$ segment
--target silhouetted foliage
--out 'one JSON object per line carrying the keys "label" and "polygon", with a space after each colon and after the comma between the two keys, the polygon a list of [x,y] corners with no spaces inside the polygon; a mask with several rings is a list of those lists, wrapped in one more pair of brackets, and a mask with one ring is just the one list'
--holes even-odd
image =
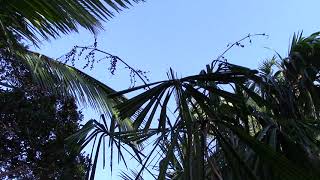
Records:
{"label": "silhouetted foliage", "polygon": [[1,86],[0,95],[0,102],[3,106],[0,106],[0,139],[1,143],[0,152],[0,179],[10,178],[29,179],[84,179],[89,163],[88,158],[80,153],[80,155],[66,148],[65,143],[65,138],[76,132],[79,128],[79,123],[82,119],[81,112],[77,112],[77,107],[73,98],[62,98],[45,91],[32,83],[31,75],[25,67],[17,61],[10,61],[13,57],[3,55],[1,61],[1,71],[0,73],[1,81],[9,87]]}

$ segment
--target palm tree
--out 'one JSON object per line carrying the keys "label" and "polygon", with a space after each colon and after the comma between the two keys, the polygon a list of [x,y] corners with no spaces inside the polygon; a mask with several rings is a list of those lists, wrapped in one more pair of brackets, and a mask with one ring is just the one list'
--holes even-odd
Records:
{"label": "palm tree", "polygon": [[[152,144],[148,153],[140,157],[141,169],[133,172],[134,178],[127,174],[120,175],[125,179],[139,179],[143,171],[151,174],[157,179],[252,179],[270,180],[275,179],[319,179],[320,175],[319,118],[319,74],[320,68],[318,60],[320,53],[320,42],[319,33],[315,33],[305,39],[300,35],[294,36],[288,58],[280,58],[278,63],[275,59],[264,62],[259,71],[254,70],[217,60],[216,66],[208,68],[197,75],[177,79],[171,71],[169,80],[149,84],[118,92],[107,96],[111,98],[145,88],[150,86],[150,89],[114,107],[118,110],[118,117],[122,119],[129,118],[133,119],[133,130],[117,133],[118,140],[123,138],[127,142],[133,142],[137,144]],[[93,128],[81,134],[82,141],[78,138],[79,143],[83,142],[87,143],[99,134],[89,133],[99,131],[101,135],[98,142],[100,144],[103,137],[117,134],[108,132],[108,126],[104,123],[90,122],[86,125]],[[174,116],[166,109],[176,103]],[[150,169],[151,165],[156,167],[157,175]],[[136,151],[141,150],[134,146],[130,146]],[[98,152],[94,156],[98,159]]]}

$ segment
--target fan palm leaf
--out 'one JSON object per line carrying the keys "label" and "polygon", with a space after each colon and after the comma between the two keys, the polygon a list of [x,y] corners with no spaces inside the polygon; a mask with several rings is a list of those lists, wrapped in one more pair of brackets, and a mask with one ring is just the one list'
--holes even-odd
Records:
{"label": "fan palm leaf", "polygon": [[[168,127],[170,131],[164,131],[158,138],[166,146],[159,164],[159,179],[176,176],[185,179],[208,179],[212,178],[239,179],[315,179],[319,176],[318,165],[320,161],[318,156],[319,146],[313,132],[312,134],[304,129],[311,126],[309,115],[300,113],[298,109],[303,109],[297,102],[298,93],[290,82],[273,74],[268,66],[268,73],[257,74],[258,71],[222,62],[214,73],[204,71],[198,75],[151,84],[151,89],[115,107],[119,110],[119,118],[129,117],[142,108],[139,121],[136,129],[146,129],[142,123],[148,113],[144,111],[155,111],[151,107],[157,101],[163,100],[163,94],[170,94],[173,89],[176,99],[178,118],[174,121],[175,126],[168,126],[171,122],[164,117],[168,116],[165,110],[166,106],[153,106],[160,109],[159,122],[154,122],[159,131]],[[210,156],[218,161],[218,165],[209,164]],[[177,157],[181,157],[181,167],[174,168],[177,161]],[[207,146],[207,142],[214,140],[215,144],[214,148]],[[218,87],[224,87],[229,84],[233,90],[224,90]],[[130,90],[126,90],[118,94],[130,92]],[[247,83],[255,84],[248,88]],[[207,172],[216,172],[207,176]],[[312,97],[303,101],[311,101]],[[318,121],[311,121],[316,125]],[[208,158],[204,155],[210,153]],[[315,115],[315,120],[320,116]],[[299,158],[294,157],[299,153]],[[164,101],[167,102],[168,95]],[[132,107],[129,111],[128,107]]]}

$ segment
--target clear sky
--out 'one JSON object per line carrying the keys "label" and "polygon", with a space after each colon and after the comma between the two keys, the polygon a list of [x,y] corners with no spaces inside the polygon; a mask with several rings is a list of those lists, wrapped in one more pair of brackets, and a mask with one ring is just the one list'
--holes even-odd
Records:
{"label": "clear sky", "polygon": [[[99,48],[118,56],[134,67],[151,72],[147,75],[151,81],[166,79],[166,73],[171,66],[180,76],[196,74],[221,53],[226,49],[227,44],[235,41],[250,33],[267,33],[269,38],[261,37],[253,38],[252,44],[245,43],[245,48],[235,48],[226,55],[229,62],[253,68],[257,67],[261,61],[272,57],[274,53],[270,48],[279,52],[282,56],[286,56],[293,32],[303,31],[307,35],[320,30],[319,13],[320,1],[316,0],[240,0],[158,0],[148,0],[144,3],[136,4],[132,8],[125,10],[109,21],[104,24],[105,31],[100,31],[97,37]],[[42,45],[39,51],[51,57],[56,58],[67,52],[75,45],[87,45],[94,42],[93,34],[81,29],[79,34],[74,33]],[[111,76],[107,69],[110,62],[102,62],[92,70],[84,71],[117,90],[128,88],[130,84],[128,71],[122,68],[117,71],[115,76]],[[119,179],[118,171],[114,171],[111,177],[108,167],[103,172],[100,166],[97,170],[96,179]],[[95,116],[90,110],[84,109],[85,120]],[[118,168],[124,168],[121,164]]]}

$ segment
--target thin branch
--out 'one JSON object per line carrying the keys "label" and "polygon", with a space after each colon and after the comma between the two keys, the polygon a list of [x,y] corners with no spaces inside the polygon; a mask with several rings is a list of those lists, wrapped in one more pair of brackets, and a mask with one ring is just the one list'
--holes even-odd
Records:
{"label": "thin branch", "polygon": [[228,52],[235,46],[238,46],[243,47],[245,46],[240,43],[247,39],[249,39],[250,44],[252,42],[251,37],[260,36],[268,36],[267,34],[263,33],[258,33],[256,34],[249,34],[237,41],[230,45],[231,44],[228,44],[226,49],[214,60],[212,61],[211,66],[212,70],[214,68],[216,61],[220,61],[222,57],[223,59],[224,57],[224,55]]}
{"label": "thin branch", "polygon": [[111,54],[105,51],[99,49],[95,47],[91,47],[79,46],[75,46],[76,49],[87,49],[99,52],[107,55],[111,57],[111,58],[115,58],[117,60],[121,62],[128,68],[136,74],[142,81],[146,86],[147,84],[147,82],[136,69],[131,66],[123,60],[117,56]]}
{"label": "thin branch", "polygon": [[[103,59],[111,58],[121,62],[122,63],[135,74],[136,74],[143,83],[144,85],[148,85],[148,79],[144,79],[147,77],[144,77],[134,68],[125,61],[119,57],[117,56],[100,49],[97,48],[97,42],[95,38],[95,41],[93,45],[91,46],[80,46],[76,45],[70,52],[72,55],[72,53],[76,53],[76,49],[81,49],[79,55],[81,56],[84,51],[87,50],[91,50],[89,53],[89,54],[95,51],[98,52],[102,53],[108,56],[109,57],[105,57],[98,60],[99,61]],[[167,107],[168,111],[176,118],[175,114],[173,113],[171,109]],[[168,120],[170,127],[171,127],[170,121],[168,116],[165,118]],[[68,59],[69,56],[69,52],[67,55],[65,55]],[[58,58],[59,59],[61,59],[64,55],[63,55]],[[160,103],[160,107],[163,107],[162,104],[163,103]],[[145,88],[150,89],[149,85]]]}

